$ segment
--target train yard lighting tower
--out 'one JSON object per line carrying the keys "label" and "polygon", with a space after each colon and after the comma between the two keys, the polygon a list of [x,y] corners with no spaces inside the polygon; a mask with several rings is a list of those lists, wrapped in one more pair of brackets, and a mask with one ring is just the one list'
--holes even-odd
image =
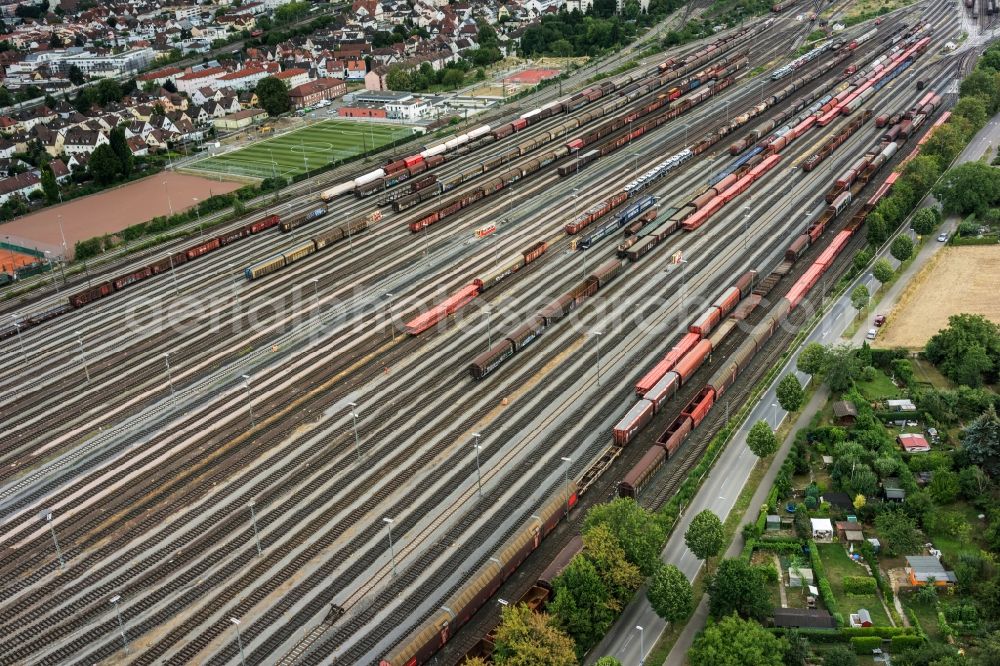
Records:
{"label": "train yard lighting tower", "polygon": [[688,131],[690,127],[690,123],[686,123],[681,126],[684,128],[684,140],[685,148],[688,146],[686,146],[688,139]]}
{"label": "train yard lighting tower", "polygon": [[240,619],[232,617],[230,617],[230,622],[235,626],[240,656],[241,665],[246,666],[244,651],[243,649],[240,631],[239,627],[240,623]]}
{"label": "train yard lighting tower", "polygon": [[601,386],[601,359],[600,350],[602,331],[592,331],[591,334],[596,338],[597,342],[596,348],[597,356],[596,377],[598,386]]}
{"label": "train yard lighting tower", "polygon": [[170,352],[165,352],[164,357],[168,378],[168,382],[170,390],[171,396],[173,398],[175,397],[175,393],[174,388],[172,382],[172,377],[171,368],[169,362],[169,358]]}
{"label": "train yard lighting tower", "polygon": [[172,207],[172,201],[169,194],[167,180],[162,181],[164,189],[165,197],[167,201],[168,205],[169,213],[171,217],[174,215],[174,211]]}
{"label": "train yard lighting tower", "polygon": [[388,300],[387,304],[387,308],[389,315],[389,324],[392,336],[392,341],[395,342],[395,329],[393,320],[392,303],[393,293],[386,293],[385,295]]}
{"label": "train yard lighting tower", "polygon": [[119,602],[122,596],[118,595],[115,595],[110,600],[114,607],[122,639],[125,654],[128,654],[129,648],[127,639],[119,606]]}
{"label": "train yard lighting tower", "polygon": [[171,275],[175,293],[175,296],[179,296],[179,290],[176,277],[175,268],[172,259],[172,255],[168,255],[170,270]]}
{"label": "train yard lighting tower", "polygon": [[481,482],[480,453],[481,447],[480,443],[481,435],[480,433],[473,433],[472,436],[475,440],[475,444],[473,445],[476,455],[477,477],[477,487],[479,496],[482,497]]}
{"label": "train yard lighting tower", "polygon": [[318,287],[319,278],[315,277],[311,279],[311,281],[313,286],[314,296],[318,305],[319,302]]}
{"label": "train yard lighting tower", "polygon": [[248,407],[252,425],[255,429],[255,419],[253,409],[253,405],[251,397],[251,392],[249,382],[251,378],[249,374],[244,374],[240,376],[244,381],[244,385],[246,390]]}
{"label": "train yard lighting tower", "polygon": [[645,655],[644,650],[644,628],[638,624],[636,627],[639,633],[640,655],[639,666],[644,666],[644,659]]}
{"label": "train yard lighting tower", "polygon": [[744,249],[747,249],[748,243],[748,231],[751,209],[749,204],[744,207],[745,214],[744,212]]}
{"label": "train yard lighting tower", "polygon": [[28,359],[23,343],[23,338],[22,340],[20,325],[17,313],[13,313],[11,317],[17,333],[18,342],[21,353],[26,364]]}
{"label": "train yard lighting tower", "polygon": [[52,280],[52,284],[57,294],[59,290],[58,284],[55,277],[55,273],[51,269],[52,260],[50,256],[51,251],[45,249],[44,254],[46,259],[46,263],[50,266],[49,271],[51,275]]}
{"label": "train yard lighting tower", "polygon": [[397,576],[394,548],[392,538],[391,527],[393,523],[393,519],[388,517],[384,517],[383,520],[387,525],[391,564],[393,577]]}
{"label": "train yard lighting tower", "polygon": [[53,540],[54,546],[60,565],[61,570],[65,571],[65,561],[54,529],[53,518],[53,510],[49,510],[42,514],[47,525],[48,525]]}
{"label": "train yard lighting tower", "polygon": [[88,363],[84,346],[81,335],[79,331],[77,331],[77,342],[80,349],[80,359],[84,369],[87,382],[89,384],[91,380],[90,378],[89,371]]}
{"label": "train yard lighting tower", "polygon": [[357,414],[356,409],[358,405],[354,402],[347,403],[351,408],[351,413],[353,424],[353,428],[357,460],[360,464],[361,459],[359,437],[357,426]]}
{"label": "train yard lighting tower", "polygon": [[567,494],[566,503],[566,515],[568,515],[570,508],[570,503],[569,482],[568,477],[569,467],[572,461],[569,457],[564,456],[560,459],[565,463],[564,470],[564,483],[566,490]]}
{"label": "train yard lighting tower", "polygon": [[251,514],[253,530],[258,557],[262,556],[262,551],[259,537],[259,533],[256,520],[256,516],[254,507],[255,505],[253,498],[248,503]]}
{"label": "train yard lighting tower", "polygon": [[[234,301],[237,311],[241,311],[241,306],[239,298],[237,286],[237,282],[239,279],[238,272],[232,279],[231,284]],[[230,267],[230,271],[232,272],[234,268],[231,264]]]}
{"label": "train yard lighting tower", "polygon": [[488,349],[492,349],[491,324],[491,317],[492,311],[489,305],[486,305],[485,309],[487,318],[486,324],[487,322],[488,345]]}

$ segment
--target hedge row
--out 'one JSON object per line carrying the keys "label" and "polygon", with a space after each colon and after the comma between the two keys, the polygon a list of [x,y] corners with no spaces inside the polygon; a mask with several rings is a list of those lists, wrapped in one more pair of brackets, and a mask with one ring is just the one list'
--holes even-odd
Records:
{"label": "hedge row", "polygon": [[924,642],[924,637],[912,635],[898,635],[891,638],[891,651],[894,653],[900,652],[921,646]]}
{"label": "hedge row", "polygon": [[910,621],[911,625],[917,632],[921,636],[925,638],[927,635],[915,611],[911,608],[906,608],[905,611]]}
{"label": "hedge row", "polygon": [[813,572],[817,580],[821,598],[830,613],[836,619],[838,627],[843,627],[843,617],[839,610],[836,599],[826,575],[825,570],[819,552],[818,547],[814,540],[808,540],[810,556]]}
{"label": "hedge row", "polygon": [[878,589],[875,578],[864,576],[845,576],[843,580],[843,585],[845,593],[859,595],[874,595]]}
{"label": "hedge row", "polygon": [[841,630],[844,635],[848,637],[863,637],[876,636],[887,639],[895,636],[906,635],[916,635],[916,629],[912,627],[901,627],[874,626],[870,627],[846,627]]}
{"label": "hedge row", "polygon": [[850,641],[854,649],[856,654],[861,655],[871,654],[874,649],[881,648],[882,642],[882,637],[873,636],[871,637],[852,637]]}

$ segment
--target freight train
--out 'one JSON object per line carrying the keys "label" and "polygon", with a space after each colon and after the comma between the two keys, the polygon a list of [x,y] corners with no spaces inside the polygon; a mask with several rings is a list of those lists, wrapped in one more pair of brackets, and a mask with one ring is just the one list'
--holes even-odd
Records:
{"label": "freight train", "polygon": [[380,221],[381,215],[377,213],[372,215],[366,216],[338,226],[298,244],[281,253],[245,268],[244,275],[247,280],[254,280],[277,271],[284,267],[339,241],[346,239],[367,229],[370,223]]}

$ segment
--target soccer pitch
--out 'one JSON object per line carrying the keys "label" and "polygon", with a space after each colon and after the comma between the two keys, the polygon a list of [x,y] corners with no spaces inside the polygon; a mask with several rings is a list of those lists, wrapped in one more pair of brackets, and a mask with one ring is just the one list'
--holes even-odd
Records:
{"label": "soccer pitch", "polygon": [[280,175],[289,178],[309,170],[321,167],[334,160],[348,158],[399,139],[411,136],[415,132],[412,127],[334,120],[325,120],[267,139],[255,140],[247,147],[204,159],[189,166],[191,170],[246,177],[263,178]]}

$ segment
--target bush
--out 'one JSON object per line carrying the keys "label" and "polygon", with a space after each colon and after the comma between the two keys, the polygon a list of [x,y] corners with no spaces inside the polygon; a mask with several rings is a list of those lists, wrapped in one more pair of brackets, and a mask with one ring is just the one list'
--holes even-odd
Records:
{"label": "bush", "polygon": [[843,580],[844,591],[849,594],[866,595],[875,594],[877,590],[877,585],[876,581],[873,577],[861,576],[846,576]]}
{"label": "bush", "polygon": [[882,647],[882,638],[877,636],[872,636],[870,637],[852,637],[850,641],[856,654],[863,655],[870,655],[874,649]]}
{"label": "bush", "polygon": [[920,636],[910,635],[899,635],[891,637],[891,652],[896,653],[919,647],[924,643],[924,639]]}

